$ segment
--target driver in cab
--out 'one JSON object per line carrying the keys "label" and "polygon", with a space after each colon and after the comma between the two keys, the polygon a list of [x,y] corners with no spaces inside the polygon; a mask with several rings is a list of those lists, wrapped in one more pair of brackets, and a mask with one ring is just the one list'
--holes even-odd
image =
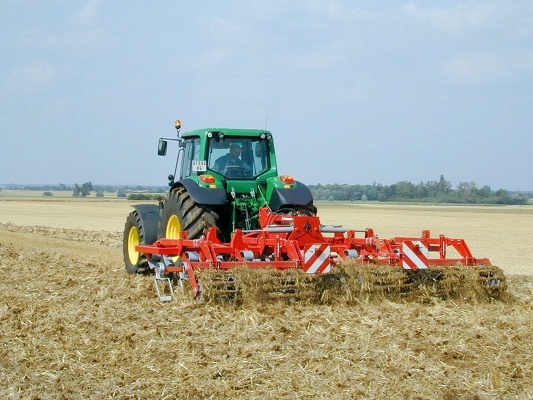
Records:
{"label": "driver in cab", "polygon": [[217,171],[228,177],[232,177],[251,176],[252,170],[250,166],[240,159],[240,157],[242,150],[242,144],[236,142],[230,143],[230,151],[225,155],[219,158],[215,161],[214,168]]}

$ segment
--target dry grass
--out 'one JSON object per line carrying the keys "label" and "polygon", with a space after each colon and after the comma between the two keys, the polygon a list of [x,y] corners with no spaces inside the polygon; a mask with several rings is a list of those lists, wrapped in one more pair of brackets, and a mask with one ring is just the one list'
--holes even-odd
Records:
{"label": "dry grass", "polygon": [[510,298],[495,301],[428,296],[428,301],[383,300],[379,297],[356,297],[342,304],[293,304],[276,301],[229,307],[210,303],[198,304],[186,296],[179,296],[171,303],[161,303],[156,299],[152,276],[130,276],[123,271],[120,229],[54,227],[53,222],[40,224],[7,224],[5,219],[17,217],[0,213],[0,288],[0,397],[8,399],[147,398],[257,398],[474,399],[533,399],[533,277],[512,275],[504,265],[508,278]]}
{"label": "dry grass", "polygon": [[448,300],[473,303],[508,299],[506,276],[499,267],[466,268],[462,265],[445,267],[432,266],[426,271],[405,271],[400,267],[374,264],[366,265],[344,263],[333,268],[330,273],[322,275],[311,275],[299,270],[278,271],[271,268],[257,270],[244,267],[235,268],[229,271],[211,270],[197,271],[196,276],[202,288],[202,301],[211,304],[231,304],[239,306],[255,306],[259,304],[279,302],[290,305],[296,304],[305,305],[322,304],[351,306],[363,303],[379,303],[385,301],[417,302],[431,304],[438,300]]}
{"label": "dry grass", "polygon": [[0,200],[0,223],[11,223],[22,226],[48,226],[56,228],[73,229],[82,229],[86,230],[118,232],[123,230],[126,217],[132,210],[131,205],[136,203],[118,200],[114,201],[82,199],[56,200]]}

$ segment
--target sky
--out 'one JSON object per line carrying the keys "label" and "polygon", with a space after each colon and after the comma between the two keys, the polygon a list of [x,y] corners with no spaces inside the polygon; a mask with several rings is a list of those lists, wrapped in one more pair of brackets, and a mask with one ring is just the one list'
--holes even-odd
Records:
{"label": "sky", "polygon": [[175,136],[174,119],[181,119],[183,131],[201,128],[247,128],[271,130],[274,137],[280,174],[287,174],[306,184],[359,184],[438,181],[442,174],[454,187],[462,181],[498,189],[533,191],[533,0],[413,1],[308,0],[236,1],[0,0],[0,184],[79,184],[90,181],[99,185],[167,185],[167,174],[174,172],[175,148],[170,147],[167,157],[156,156],[158,138]]}

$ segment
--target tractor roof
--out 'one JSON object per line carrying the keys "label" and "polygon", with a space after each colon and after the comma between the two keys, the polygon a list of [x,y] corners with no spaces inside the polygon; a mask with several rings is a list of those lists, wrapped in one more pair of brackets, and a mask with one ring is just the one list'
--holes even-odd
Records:
{"label": "tractor roof", "polygon": [[263,134],[271,135],[271,132],[266,130],[248,129],[243,129],[221,128],[206,128],[202,129],[198,129],[189,131],[182,133],[181,137],[201,136],[206,135],[210,132],[218,132],[223,134],[226,136],[254,137],[259,137]]}

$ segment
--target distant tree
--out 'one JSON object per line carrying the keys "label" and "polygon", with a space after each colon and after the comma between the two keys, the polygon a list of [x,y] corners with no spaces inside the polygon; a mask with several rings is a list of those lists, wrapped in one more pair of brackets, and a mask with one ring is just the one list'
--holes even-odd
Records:
{"label": "distant tree", "polygon": [[101,198],[105,197],[104,196],[104,192],[101,190],[97,191],[96,192],[96,197]]}
{"label": "distant tree", "polygon": [[53,196],[52,192],[50,191],[45,191],[44,193],[43,191],[43,196],[47,196],[48,197]]}
{"label": "distant tree", "polygon": [[524,194],[520,193],[516,193],[511,196],[511,203],[514,204],[524,205],[527,204],[528,200],[528,199]]}
{"label": "distant tree", "polygon": [[143,193],[131,193],[133,194],[129,194],[127,197],[128,200],[153,200],[153,199],[152,195]]}
{"label": "distant tree", "polygon": [[92,190],[94,190],[92,183],[93,182],[84,182],[81,187],[76,183],[73,190],[73,197],[78,197],[80,196],[85,197],[89,195]]}
{"label": "distant tree", "polygon": [[82,197],[86,197],[86,196],[90,195],[90,191],[94,190],[93,189],[93,187],[92,182],[85,182],[81,187],[81,191],[80,193]]}
{"label": "distant tree", "polygon": [[489,199],[492,193],[492,192],[489,185],[484,185],[483,187],[477,190],[477,194],[480,198],[485,199]]}
{"label": "distant tree", "polygon": [[507,204],[510,202],[510,198],[509,194],[504,188],[498,190],[494,193],[495,203],[498,204]]}
{"label": "distant tree", "polygon": [[405,199],[412,198],[416,197],[416,186],[411,183],[412,182],[405,181],[401,181],[396,184],[396,195],[398,198]]}
{"label": "distant tree", "polygon": [[117,197],[124,198],[126,197],[126,193],[125,189],[119,189],[117,192]]}
{"label": "distant tree", "polygon": [[457,187],[457,191],[456,191],[458,199],[462,202],[471,203],[475,203],[477,198],[477,193],[478,191],[476,183],[471,181],[472,182],[460,182]]}
{"label": "distant tree", "polygon": [[116,188],[112,186],[106,185],[108,186],[105,186],[101,188],[103,192],[107,192],[111,193],[116,191]]}
{"label": "distant tree", "polygon": [[452,186],[450,182],[446,181],[443,175],[441,175],[439,181],[437,185],[437,191],[438,195],[441,195],[449,193],[452,189]]}

